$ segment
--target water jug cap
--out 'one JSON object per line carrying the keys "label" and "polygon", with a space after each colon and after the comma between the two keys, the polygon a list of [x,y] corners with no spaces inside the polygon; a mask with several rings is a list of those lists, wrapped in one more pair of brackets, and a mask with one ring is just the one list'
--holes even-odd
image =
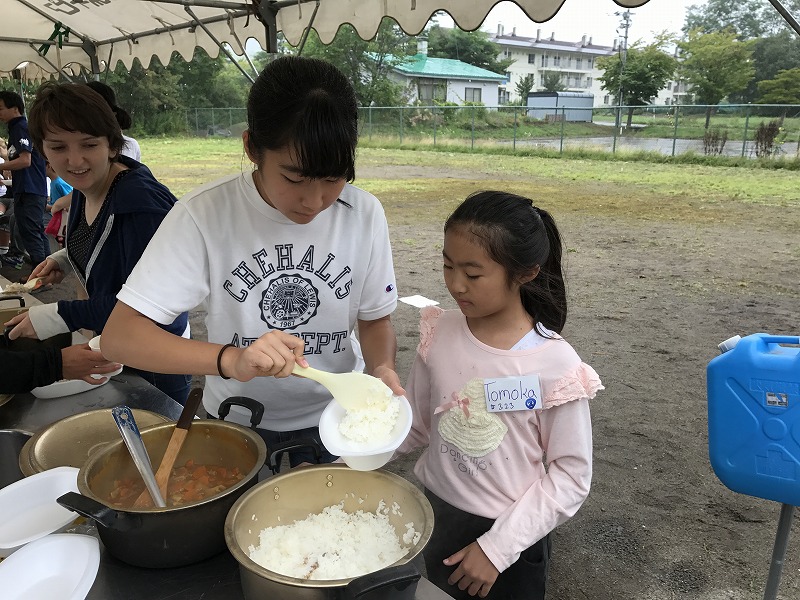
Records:
{"label": "water jug cap", "polygon": [[740,335],[736,335],[728,339],[717,345],[721,353],[724,353],[734,348],[738,342],[742,339]]}

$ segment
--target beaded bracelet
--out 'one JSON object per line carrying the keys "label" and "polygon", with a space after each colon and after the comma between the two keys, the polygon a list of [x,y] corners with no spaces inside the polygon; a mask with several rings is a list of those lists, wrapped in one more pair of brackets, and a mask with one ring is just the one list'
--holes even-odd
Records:
{"label": "beaded bracelet", "polygon": [[223,353],[230,347],[235,347],[234,344],[225,344],[220,350],[217,357],[217,370],[219,375],[222,379],[227,380],[231,378],[226,376],[223,373],[221,363]]}

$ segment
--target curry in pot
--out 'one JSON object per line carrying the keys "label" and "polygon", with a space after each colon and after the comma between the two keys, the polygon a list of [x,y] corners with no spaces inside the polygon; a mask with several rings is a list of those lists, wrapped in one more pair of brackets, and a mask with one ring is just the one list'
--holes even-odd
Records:
{"label": "curry in pot", "polygon": [[[183,466],[173,467],[167,485],[167,493],[165,499],[168,507],[177,507],[211,497],[219,494],[230,488],[243,479],[244,475],[237,466],[232,468],[216,465],[197,464],[191,459]],[[115,480],[111,490],[105,499],[110,506],[126,509],[131,508],[138,497],[145,489],[144,481],[139,477],[130,477],[123,479]]]}

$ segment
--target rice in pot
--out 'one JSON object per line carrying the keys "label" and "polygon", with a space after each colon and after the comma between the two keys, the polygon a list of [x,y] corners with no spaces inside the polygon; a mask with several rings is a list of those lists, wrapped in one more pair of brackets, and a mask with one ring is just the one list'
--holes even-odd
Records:
{"label": "rice in pot", "polygon": [[[251,559],[261,566],[278,573],[296,578],[316,580],[332,580],[358,577],[389,566],[404,556],[410,548],[404,546],[388,516],[390,510],[382,500],[374,513],[359,510],[353,513],[344,512],[344,502],[324,508],[321,512],[289,525],[269,527],[260,532],[258,546],[250,546],[248,550]],[[410,546],[418,541],[421,534],[415,531],[412,523],[408,523],[402,542]],[[392,507],[393,514],[401,514],[395,503]]]}

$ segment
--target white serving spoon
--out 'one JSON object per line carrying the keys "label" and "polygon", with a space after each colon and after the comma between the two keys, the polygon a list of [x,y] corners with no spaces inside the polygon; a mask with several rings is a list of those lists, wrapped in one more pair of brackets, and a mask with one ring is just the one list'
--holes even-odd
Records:
{"label": "white serving spoon", "polygon": [[362,410],[371,405],[379,409],[383,407],[392,395],[391,389],[378,378],[362,373],[355,372],[343,373],[333,373],[322,371],[309,367],[305,367],[295,364],[293,374],[316,381],[328,389],[335,400],[347,410]]}

